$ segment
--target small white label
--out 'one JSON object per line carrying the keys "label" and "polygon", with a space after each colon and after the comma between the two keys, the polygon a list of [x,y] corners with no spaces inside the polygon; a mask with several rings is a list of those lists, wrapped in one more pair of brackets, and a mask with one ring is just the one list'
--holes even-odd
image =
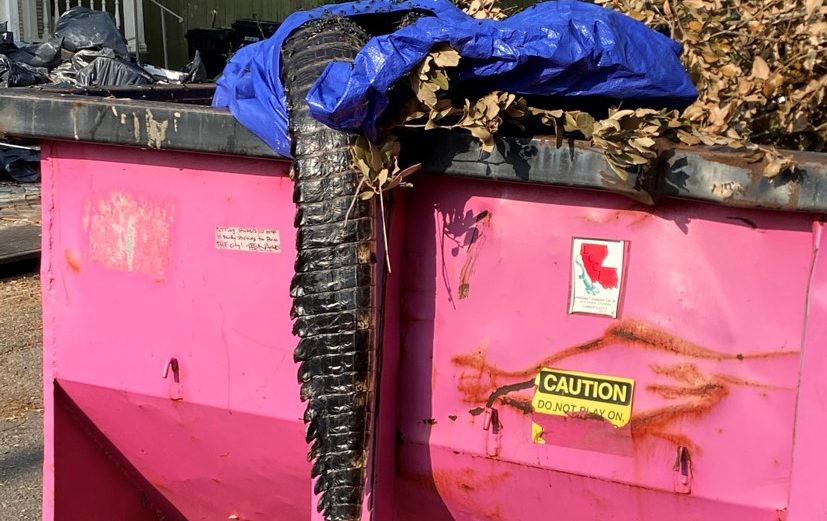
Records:
{"label": "small white label", "polygon": [[220,250],[228,250],[253,252],[276,253],[280,252],[280,238],[278,230],[249,228],[230,227],[224,228],[220,227],[215,230],[215,240],[216,248]]}
{"label": "small white label", "polygon": [[572,244],[572,271],[569,313],[582,313],[617,317],[623,279],[624,267],[625,245],[624,241],[615,241],[575,238]]}

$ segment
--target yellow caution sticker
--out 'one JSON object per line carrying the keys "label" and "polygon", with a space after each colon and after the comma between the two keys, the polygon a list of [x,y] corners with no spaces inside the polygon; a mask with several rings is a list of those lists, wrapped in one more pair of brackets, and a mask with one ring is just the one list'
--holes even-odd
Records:
{"label": "yellow caution sticker", "polygon": [[535,378],[536,392],[532,401],[533,410],[537,413],[570,417],[584,416],[601,417],[618,427],[622,427],[628,424],[631,418],[634,389],[634,379],[545,368]]}
{"label": "yellow caution sticker", "polygon": [[544,431],[543,427],[535,422],[532,422],[532,442],[539,444],[546,444],[544,437],[543,439]]}

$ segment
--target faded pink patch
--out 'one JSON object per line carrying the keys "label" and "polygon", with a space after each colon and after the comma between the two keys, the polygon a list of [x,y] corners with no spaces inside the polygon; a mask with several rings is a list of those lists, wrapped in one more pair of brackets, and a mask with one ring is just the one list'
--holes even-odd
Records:
{"label": "faded pink patch", "polygon": [[531,420],[543,429],[543,439],[547,445],[551,445],[603,453],[630,456],[633,448],[630,427],[616,428],[609,421],[597,416],[584,415],[558,416],[534,412]]}
{"label": "faded pink patch", "polygon": [[89,255],[94,262],[112,269],[149,275],[163,278],[168,264],[170,252],[170,230],[174,215],[174,206],[167,202],[152,201],[129,194],[115,191],[104,197],[94,198],[87,204],[84,226],[89,234]]}

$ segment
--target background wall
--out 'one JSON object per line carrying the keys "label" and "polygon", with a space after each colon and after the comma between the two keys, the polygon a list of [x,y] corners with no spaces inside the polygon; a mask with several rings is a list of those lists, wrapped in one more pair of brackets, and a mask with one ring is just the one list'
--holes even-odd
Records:
{"label": "background wall", "polygon": [[[342,3],[342,1],[320,0],[158,0],[164,5],[184,18],[184,22],[180,24],[173,17],[166,15],[167,38],[170,67],[176,69],[184,66],[188,61],[186,40],[184,36],[188,29],[193,28],[210,27],[215,13],[215,27],[229,27],[235,20],[245,18],[255,18],[272,21],[282,21],[290,14],[297,10],[306,9],[329,3]],[[162,65],[163,53],[159,8],[148,0],[144,0],[145,35],[151,63]],[[536,0],[508,0],[503,5],[533,5]]]}

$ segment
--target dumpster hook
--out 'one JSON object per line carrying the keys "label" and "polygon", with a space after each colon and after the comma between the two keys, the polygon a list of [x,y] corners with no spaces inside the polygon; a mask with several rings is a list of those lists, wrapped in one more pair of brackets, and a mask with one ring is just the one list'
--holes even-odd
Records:
{"label": "dumpster hook", "polygon": [[177,358],[172,357],[165,365],[163,372],[162,378],[167,379],[169,374],[170,369],[172,370],[174,382],[179,383],[180,380],[179,375],[179,364]]}
{"label": "dumpster hook", "polygon": [[483,429],[487,431],[490,429],[492,423],[492,419],[493,413],[491,408],[486,407],[484,412]]}
{"label": "dumpster hook", "polygon": [[692,467],[691,456],[688,448],[682,446],[677,449],[676,459],[674,464],[675,478],[675,492],[687,494],[692,492],[691,491]]}

